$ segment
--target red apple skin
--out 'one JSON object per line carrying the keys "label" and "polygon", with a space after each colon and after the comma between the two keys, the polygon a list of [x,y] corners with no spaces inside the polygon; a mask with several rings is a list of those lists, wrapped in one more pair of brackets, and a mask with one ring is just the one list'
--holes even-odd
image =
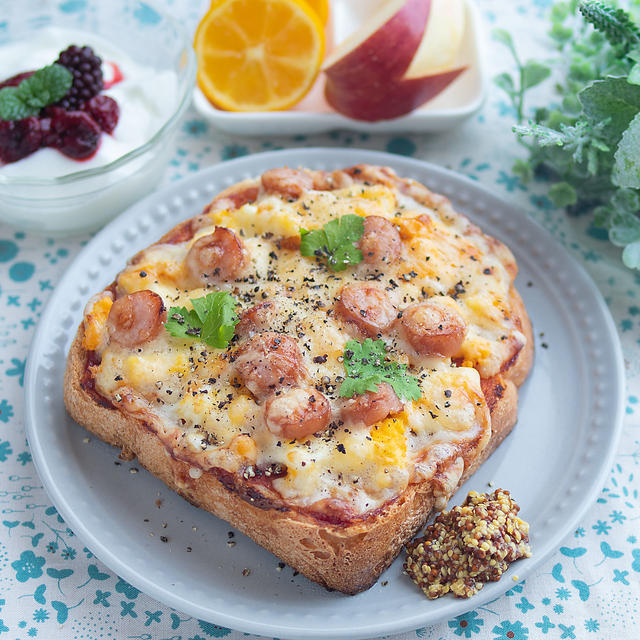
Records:
{"label": "red apple skin", "polygon": [[387,79],[381,87],[381,77],[374,69],[373,74],[379,79],[369,84],[370,75],[365,81],[362,76],[359,82],[355,82],[349,87],[332,81],[328,75],[325,90],[327,101],[339,113],[357,120],[374,121],[396,118],[404,115],[436,96],[454,81],[467,67],[462,67],[435,75],[411,79]]}
{"label": "red apple skin", "polygon": [[332,85],[331,94],[352,90],[359,85],[365,77],[376,81],[368,86],[371,92],[384,91],[390,78],[401,78],[409,66],[421,42],[427,23],[432,0],[406,0],[403,6],[386,22],[365,40],[350,52],[326,69],[327,86]]}

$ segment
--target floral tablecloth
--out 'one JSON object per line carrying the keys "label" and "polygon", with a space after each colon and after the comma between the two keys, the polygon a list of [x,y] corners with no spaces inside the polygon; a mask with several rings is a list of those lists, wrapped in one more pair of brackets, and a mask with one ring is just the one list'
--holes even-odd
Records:
{"label": "floral tablecloth", "polygon": [[[463,638],[524,640],[543,637],[565,639],[640,638],[640,274],[624,270],[617,252],[585,218],[569,218],[544,195],[544,184],[523,185],[511,170],[513,159],[522,152],[510,131],[515,114],[498,90],[493,87],[483,109],[463,126],[450,133],[428,136],[377,136],[339,132],[321,136],[269,139],[232,138],[216,132],[191,110],[182,125],[177,151],[165,175],[166,183],[202,168],[244,154],[286,147],[327,146],[357,146],[413,156],[442,164],[489,186],[543,224],[591,274],[608,302],[622,341],[627,370],[626,417],[622,441],[600,496],[560,547],[526,582],[514,586],[501,598],[441,624],[407,633],[397,638]],[[62,273],[88,238],[58,240],[26,234],[0,224],[0,639],[68,639],[204,640],[221,636],[234,640],[246,635],[189,617],[147,597],[103,566],[69,529],[50,502],[35,471],[24,433],[23,380],[28,347],[41,311]],[[495,25],[516,33],[518,46],[526,55],[553,56],[544,32],[550,0],[513,1],[479,0],[487,31]],[[203,2],[164,1],[170,10],[192,30],[204,9]],[[489,59],[492,75],[508,69],[510,62],[500,44],[489,42]],[[544,102],[548,88],[539,89],[539,101]]]}

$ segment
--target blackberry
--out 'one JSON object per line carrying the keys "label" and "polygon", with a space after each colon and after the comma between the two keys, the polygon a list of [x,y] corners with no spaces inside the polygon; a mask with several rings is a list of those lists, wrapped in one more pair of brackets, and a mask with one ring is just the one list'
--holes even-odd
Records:
{"label": "blackberry", "polygon": [[0,163],[8,163],[15,162],[27,156],[36,151],[42,146],[44,135],[40,120],[36,117],[29,117],[24,119],[15,121],[0,121]]}
{"label": "blackberry", "polygon": [[100,142],[101,132],[99,125],[86,113],[82,111],[66,111],[62,109],[53,110],[50,128],[51,130],[49,144],[68,157],[80,160],[90,157],[97,149]]}
{"label": "blackberry", "polygon": [[76,110],[84,103],[101,92],[103,87],[102,61],[89,46],[78,47],[77,45],[72,45],[60,53],[56,63],[66,67],[73,75],[73,84],[65,96],[59,101],[58,105],[67,110]]}
{"label": "blackberry", "polygon": [[92,98],[83,105],[82,110],[88,113],[99,126],[104,133],[112,133],[119,120],[119,107],[117,102],[111,97],[104,95],[97,95]]}

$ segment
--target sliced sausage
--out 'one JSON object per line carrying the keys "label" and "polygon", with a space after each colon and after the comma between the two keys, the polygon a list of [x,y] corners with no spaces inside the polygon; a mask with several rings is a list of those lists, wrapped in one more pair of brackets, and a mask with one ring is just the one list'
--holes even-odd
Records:
{"label": "sliced sausage", "polygon": [[396,309],[383,289],[369,283],[362,282],[345,285],[340,292],[340,297],[335,305],[336,313],[346,321],[355,325],[365,336],[372,337],[379,336],[389,328],[396,318]]}
{"label": "sliced sausage", "polygon": [[428,356],[437,355],[447,357],[454,356],[459,350],[464,340],[466,332],[466,325],[463,318],[453,309],[447,305],[439,302],[436,297],[430,300],[407,307],[402,313],[401,324],[402,331],[406,339],[419,354]]}
{"label": "sliced sausage", "polygon": [[377,392],[367,392],[361,395],[357,395],[346,401],[341,410],[341,418],[347,425],[363,425],[368,427],[385,419],[388,415],[402,411],[403,405],[391,386],[387,383],[379,383]]}
{"label": "sliced sausage", "polygon": [[300,197],[307,191],[313,188],[313,177],[305,172],[286,167],[266,171],[262,175],[261,180],[262,186],[267,193],[271,193],[283,196],[292,199],[296,199]]}
{"label": "sliced sausage", "polygon": [[279,243],[280,248],[287,250],[294,251],[299,251],[301,244],[301,239],[300,234],[296,236],[287,236],[281,239]]}
{"label": "sliced sausage", "polygon": [[244,384],[258,399],[262,399],[284,386],[292,386],[297,384],[306,377],[306,373],[297,343],[290,337],[284,334],[271,331],[256,334],[250,338],[240,347],[235,360],[236,371]]}
{"label": "sliced sausage", "polygon": [[207,215],[203,214],[182,222],[168,232],[159,240],[157,244],[177,244],[191,240],[197,231],[205,227],[213,225],[211,220]]}
{"label": "sliced sausage", "polygon": [[214,198],[210,204],[205,207],[203,213],[207,213],[223,209],[233,210],[241,207],[245,204],[253,202],[257,199],[259,191],[259,187],[255,180],[250,179],[234,185],[224,190]]}
{"label": "sliced sausage", "polygon": [[286,438],[298,439],[325,430],[331,419],[331,412],[330,403],[324,395],[312,387],[294,387],[284,390],[281,394],[271,396],[265,406],[265,420],[267,427],[274,435]]}
{"label": "sliced sausage", "polygon": [[353,179],[348,174],[341,170],[336,170],[330,173],[322,171],[317,171],[313,173],[313,186],[314,190],[327,191],[349,187],[353,184]]}
{"label": "sliced sausage", "polygon": [[278,306],[276,302],[267,300],[260,303],[246,310],[240,315],[240,319],[236,327],[235,333],[242,338],[251,336],[273,327],[278,318]]}
{"label": "sliced sausage", "polygon": [[402,242],[400,234],[395,226],[388,219],[378,216],[369,216],[364,219],[364,231],[357,245],[362,252],[364,262],[375,267],[379,267],[395,262],[400,257],[402,246]]}
{"label": "sliced sausage", "polygon": [[142,290],[118,298],[113,304],[108,315],[107,326],[110,339],[125,347],[136,347],[156,337],[160,331],[166,319],[166,310],[161,297],[156,293],[149,290]]}
{"label": "sliced sausage", "polygon": [[216,227],[213,233],[200,237],[190,248],[185,259],[185,263],[190,276],[196,281],[205,284],[209,282],[219,282],[235,278],[241,272],[246,260],[244,248],[241,239],[232,231],[223,227]]}

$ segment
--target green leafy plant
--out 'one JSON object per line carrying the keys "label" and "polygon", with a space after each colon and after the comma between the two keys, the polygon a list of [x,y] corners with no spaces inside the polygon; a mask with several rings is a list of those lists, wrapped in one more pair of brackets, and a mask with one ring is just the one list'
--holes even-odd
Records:
{"label": "green leafy plant", "polygon": [[363,260],[363,254],[355,245],[362,236],[364,229],[364,223],[360,216],[348,214],[327,223],[321,228],[311,231],[304,229],[300,229],[301,241],[300,250],[303,256],[326,257],[329,267],[335,271],[344,271],[348,265],[357,264]]}
{"label": "green leafy plant", "polygon": [[66,95],[73,82],[73,75],[68,69],[61,65],[53,64],[38,70],[31,76],[22,80],[17,87],[5,87],[0,90],[0,120],[18,120],[32,116],[38,115],[41,109],[57,102]]}
{"label": "green leafy plant", "polygon": [[386,382],[391,385],[398,397],[403,401],[420,399],[422,393],[417,378],[406,373],[407,365],[390,361],[387,356],[384,341],[368,338],[362,343],[356,340],[351,340],[347,342],[344,353],[344,365],[347,375],[339,390],[340,396],[350,398],[357,394],[363,394],[368,391],[376,392],[380,383]]}
{"label": "green leafy plant", "polygon": [[[501,30],[494,36],[512,52],[518,71],[519,82],[503,73],[494,80],[506,92],[516,109],[518,123],[514,130],[529,152],[528,159],[515,162],[514,171],[525,183],[535,176],[549,179],[549,197],[557,207],[569,207],[573,213],[592,212],[594,225],[607,229],[612,243],[623,248],[622,259],[629,268],[640,268],[640,31],[636,18],[640,2],[632,0],[627,11],[598,0],[557,2],[552,8],[550,34],[560,54],[558,66],[560,70],[555,87],[559,100],[558,104],[535,109],[529,123],[523,124],[525,92],[532,86],[526,80],[526,67],[536,63],[520,61],[511,38]],[[534,79],[547,79],[541,71],[533,74]]]}
{"label": "green leafy plant", "polygon": [[518,70],[518,76],[515,80],[509,73],[502,73],[493,80],[500,88],[504,90],[510,99],[520,122],[523,116],[524,96],[526,91],[544,81],[551,73],[550,68],[543,63],[531,60],[522,63],[519,57],[512,38],[506,30],[496,28],[493,32],[494,38],[506,46],[510,51],[516,62]]}
{"label": "green leafy plant", "polygon": [[170,307],[165,327],[172,336],[184,338],[198,339],[215,348],[222,349],[226,348],[235,331],[235,327],[239,320],[235,310],[238,303],[228,292],[214,292],[203,297],[190,300],[193,307],[190,311],[185,307]]}
{"label": "green leafy plant", "polygon": [[609,42],[613,45],[621,44],[628,48],[632,46],[640,44],[640,31],[637,26],[628,14],[623,10],[612,6],[598,0],[580,2],[578,8],[585,20],[590,23],[599,31],[605,35]]}

